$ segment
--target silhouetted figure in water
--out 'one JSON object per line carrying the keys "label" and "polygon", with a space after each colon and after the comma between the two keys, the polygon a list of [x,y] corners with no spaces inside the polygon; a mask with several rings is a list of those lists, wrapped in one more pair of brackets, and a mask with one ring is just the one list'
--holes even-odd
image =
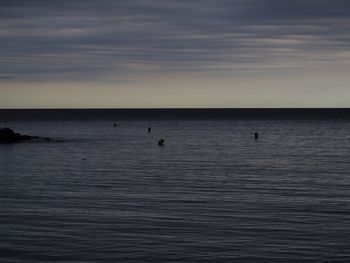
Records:
{"label": "silhouetted figure in water", "polygon": [[115,124],[114,122],[113,127],[116,128],[117,126],[116,122]]}
{"label": "silhouetted figure in water", "polygon": [[259,136],[260,135],[256,132],[254,135],[255,140],[258,140]]}
{"label": "silhouetted figure in water", "polygon": [[163,141],[165,140],[161,138],[158,142],[159,147],[160,146],[163,146],[165,141]]}
{"label": "silhouetted figure in water", "polygon": [[148,133],[151,133],[151,129],[152,128],[148,127]]}

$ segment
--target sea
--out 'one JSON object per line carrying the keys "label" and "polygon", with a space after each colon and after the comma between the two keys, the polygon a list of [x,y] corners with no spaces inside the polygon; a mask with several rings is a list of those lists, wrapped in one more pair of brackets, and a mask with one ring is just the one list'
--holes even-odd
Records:
{"label": "sea", "polygon": [[[10,144],[0,144],[0,262],[244,262],[350,262],[350,111],[308,110],[265,111],[191,110],[79,111],[21,111],[0,111],[0,127],[8,127],[22,134],[51,138]],[[162,137],[165,141],[163,147],[157,144]],[[253,138],[257,131],[259,139]]]}

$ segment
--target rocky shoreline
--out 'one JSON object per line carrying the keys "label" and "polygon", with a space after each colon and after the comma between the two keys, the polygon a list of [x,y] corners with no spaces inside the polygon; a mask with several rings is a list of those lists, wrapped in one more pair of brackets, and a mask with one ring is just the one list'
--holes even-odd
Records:
{"label": "rocky shoreline", "polygon": [[[4,129],[0,129],[0,143],[14,143],[26,141],[39,138],[38,136],[34,136],[24,135],[21,134],[16,132],[9,128],[2,128]],[[48,140],[50,139],[48,138],[44,138]]]}

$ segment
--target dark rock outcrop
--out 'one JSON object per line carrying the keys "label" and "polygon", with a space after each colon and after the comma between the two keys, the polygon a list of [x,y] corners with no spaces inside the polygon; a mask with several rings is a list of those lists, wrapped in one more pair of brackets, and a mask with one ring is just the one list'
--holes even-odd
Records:
{"label": "dark rock outcrop", "polygon": [[36,136],[21,135],[20,133],[18,133],[14,132],[12,129],[8,128],[2,128],[4,129],[0,129],[0,143],[14,143],[23,141],[27,141],[35,138],[39,138]]}

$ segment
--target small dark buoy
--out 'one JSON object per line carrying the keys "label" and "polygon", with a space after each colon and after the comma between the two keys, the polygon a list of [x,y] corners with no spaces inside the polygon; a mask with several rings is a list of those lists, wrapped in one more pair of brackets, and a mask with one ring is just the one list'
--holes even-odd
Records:
{"label": "small dark buoy", "polygon": [[160,139],[158,142],[158,143],[159,146],[163,146],[164,142],[165,142],[164,139]]}
{"label": "small dark buoy", "polygon": [[258,140],[259,136],[260,135],[256,132],[254,135],[255,140]]}
{"label": "small dark buoy", "polygon": [[114,122],[113,127],[116,128],[117,126],[116,122],[115,124]]}
{"label": "small dark buoy", "polygon": [[148,133],[151,133],[151,129],[152,128],[148,127]]}

